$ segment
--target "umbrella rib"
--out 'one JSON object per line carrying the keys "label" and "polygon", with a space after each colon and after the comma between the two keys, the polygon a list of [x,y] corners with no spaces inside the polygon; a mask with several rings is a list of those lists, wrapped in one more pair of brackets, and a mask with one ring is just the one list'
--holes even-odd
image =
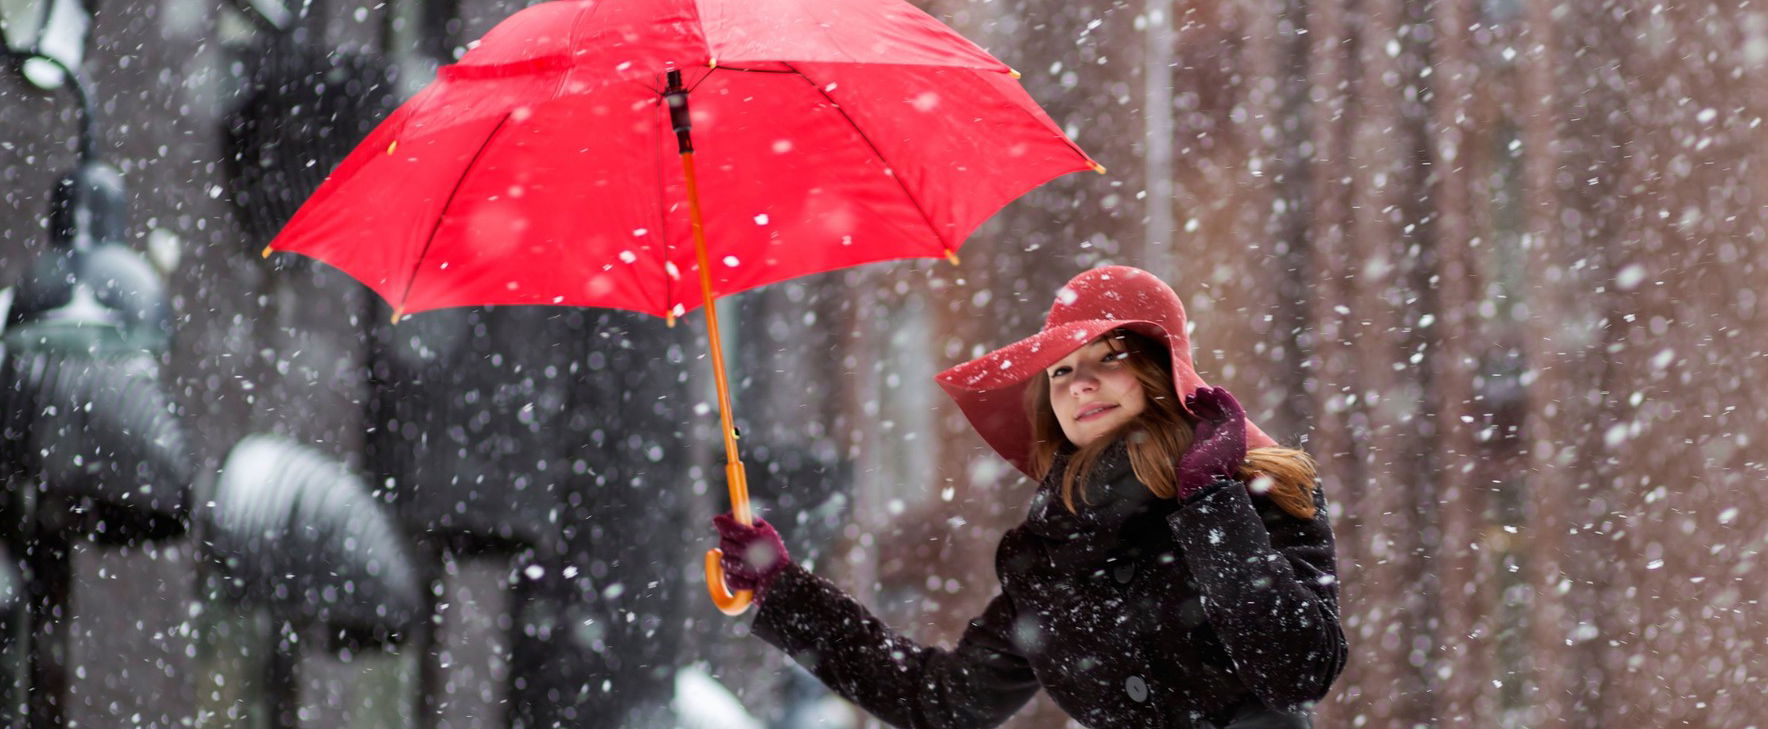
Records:
{"label": "umbrella rib", "polygon": [[[725,70],[748,73],[769,74],[794,74],[805,76],[793,64],[785,63],[793,70],[783,71],[748,68],[732,66],[719,66],[718,70]],[[900,64],[906,66],[928,68],[947,68],[955,72],[967,71],[978,74],[991,73],[987,70],[960,66],[941,67],[918,64]],[[1092,161],[1091,157],[1072,140],[1065,135],[1059,135],[1070,149],[1087,161]],[[1041,122],[1027,109],[1022,106],[1014,104],[1022,114],[1032,117],[1034,124],[1041,126]],[[828,98],[825,92],[824,97]]]}
{"label": "umbrella rib", "polygon": [[765,74],[788,75],[794,74],[799,75],[803,75],[795,70],[779,70],[748,68],[733,66],[721,65],[715,70],[749,73]]}
{"label": "umbrella rib", "polygon": [[865,131],[845,110],[840,103],[828,95],[827,91],[815,81],[811,79],[794,64],[785,63],[788,68],[806,81],[813,89],[830,103],[834,109],[846,119],[850,126],[861,138],[879,160],[884,162],[888,173],[916,209],[929,229],[941,243],[945,254],[951,254],[956,246],[946,247],[945,239],[917,197],[907,187],[900,176],[892,169],[881,151]]}
{"label": "umbrella rib", "polygon": [[458,177],[438,215],[424,246],[412,267],[412,272],[406,283],[404,291],[395,306],[396,310],[402,310],[421,269],[422,264],[438,233],[458,192],[466,178],[495,138],[510,118],[510,114],[506,113],[491,131]]}

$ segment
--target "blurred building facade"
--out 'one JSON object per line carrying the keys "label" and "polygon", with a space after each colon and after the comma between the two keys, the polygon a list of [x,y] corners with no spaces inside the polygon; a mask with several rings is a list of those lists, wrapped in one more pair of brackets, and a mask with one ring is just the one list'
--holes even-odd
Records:
{"label": "blurred building facade", "polygon": [[[991,455],[929,381],[933,372],[1036,329],[1057,287],[1079,269],[1109,261],[1156,269],[1186,300],[1203,375],[1235,392],[1273,436],[1317,455],[1334,512],[1352,664],[1321,709],[1320,726],[1746,726],[1768,712],[1757,559],[1766,537],[1754,444],[1768,435],[1752,384],[1762,373],[1757,292],[1765,289],[1760,67],[1768,62],[1768,15],[1725,3],[1579,5],[1482,0],[1281,0],[1101,2],[935,0],[922,5],[1023,72],[1027,88],[1112,174],[1061,178],[1001,212],[963,249],[963,262],[885,265],[766,288],[730,302],[737,407],[759,503],[795,551],[919,640],[949,643],[992,594],[994,539],[1020,517],[1032,487]],[[710,540],[700,525],[722,501],[699,331],[605,313],[507,309],[426,314],[391,328],[373,295],[324,266],[256,256],[266,233],[254,214],[287,201],[240,205],[238,143],[266,130],[236,119],[274,46],[271,30],[230,2],[185,0],[140,6],[97,2],[84,57],[111,160],[129,183],[130,239],[170,283],[174,335],[160,374],[190,443],[200,513],[246,433],[277,435],[340,463],[406,538],[428,624],[385,641],[337,641],[323,618],[288,616],[223,590],[201,517],[194,534],[120,546],[82,539],[69,544],[67,721],[88,726],[633,726],[668,721],[669,669],[704,660],[764,718],[783,721],[795,674],[701,599],[695,556]],[[437,3],[332,2],[295,29],[308,48],[381,59],[332,66],[390,69],[398,98],[521,3],[457,0]],[[48,191],[76,158],[70,104],[5,73],[0,90],[0,286],[22,278],[47,244]],[[1060,728],[1067,720],[1042,698],[1008,726]],[[15,634],[25,604],[0,589]],[[9,642],[5,671],[26,670]]]}

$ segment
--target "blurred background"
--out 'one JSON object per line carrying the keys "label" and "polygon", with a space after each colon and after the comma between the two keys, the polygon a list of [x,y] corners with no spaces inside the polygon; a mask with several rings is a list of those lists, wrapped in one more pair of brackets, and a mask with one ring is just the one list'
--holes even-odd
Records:
{"label": "blurred background", "polygon": [[[984,447],[931,382],[932,373],[1035,330],[1062,281],[1106,262],[1148,267],[1173,284],[1191,311],[1199,370],[1236,393],[1270,434],[1318,456],[1337,534],[1351,664],[1319,711],[1319,727],[1745,727],[1768,715],[1764,496],[1764,326],[1768,86],[1768,10],[1747,3],[1490,0],[940,0],[917,3],[1022,72],[1025,87],[1111,174],[1065,176],[1008,207],[973,236],[959,264],[905,261],[783,283],[723,301],[739,421],[757,503],[794,552],[918,641],[950,644],[993,594],[992,549],[1034,488]],[[434,311],[389,326],[386,305],[348,277],[301,257],[257,253],[322,177],[372,125],[521,3],[486,0],[0,0],[7,47],[54,59],[11,57],[0,75],[0,483],[0,727],[853,727],[874,725],[709,606],[699,568],[711,514],[726,509],[704,329],[619,312],[535,307]],[[1007,725],[1056,729],[1069,722],[1042,697]]]}

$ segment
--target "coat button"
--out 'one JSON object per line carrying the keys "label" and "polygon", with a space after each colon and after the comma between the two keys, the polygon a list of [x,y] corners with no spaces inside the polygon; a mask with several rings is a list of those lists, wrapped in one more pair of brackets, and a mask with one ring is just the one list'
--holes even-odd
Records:
{"label": "coat button", "polygon": [[1126,584],[1130,582],[1134,575],[1135,571],[1134,563],[1130,562],[1122,562],[1113,570],[1113,575],[1117,582],[1121,584]]}
{"label": "coat button", "polygon": [[1140,676],[1130,676],[1125,683],[1125,689],[1130,698],[1134,701],[1138,703],[1144,702],[1147,698],[1148,694],[1148,688],[1146,683]]}

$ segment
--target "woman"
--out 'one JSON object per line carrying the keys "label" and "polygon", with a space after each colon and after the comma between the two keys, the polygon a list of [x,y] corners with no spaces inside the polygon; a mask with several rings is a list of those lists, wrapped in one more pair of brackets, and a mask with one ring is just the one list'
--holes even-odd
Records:
{"label": "woman", "polygon": [[729,586],[756,591],[755,633],[792,656],[842,696],[899,727],[991,727],[1004,721],[1041,687],[1079,723],[1095,729],[1308,727],[1310,705],[1322,697],[1343,666],[1347,649],[1337,613],[1333,541],[1311,460],[1301,451],[1277,448],[1224,389],[1208,387],[1191,366],[1183,308],[1173,291],[1151,274],[1124,266],[1083,272],[1063,287],[1040,333],[940,374],[939,381],[994,450],[1041,483],[1024,523],[1004,534],[995,558],[1002,589],[951,650],[921,647],[891,630],[830,583],[791,563],[774,529],[762,521],[744,527],[725,515],[716,518]]}

